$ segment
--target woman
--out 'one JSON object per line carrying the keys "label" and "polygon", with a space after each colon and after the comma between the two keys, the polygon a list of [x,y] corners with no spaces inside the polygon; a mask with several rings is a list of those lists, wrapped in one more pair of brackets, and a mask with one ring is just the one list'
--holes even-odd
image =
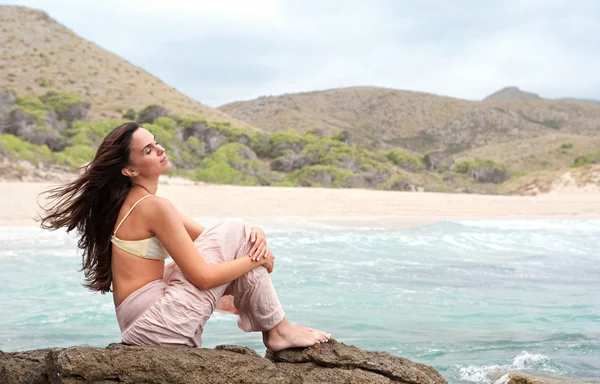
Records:
{"label": "woman", "polygon": [[[305,347],[328,341],[330,334],[291,324],[287,320],[275,292],[269,274],[274,268],[274,256],[267,249],[263,231],[251,227],[242,219],[230,219],[206,229],[179,213],[169,200],[155,196],[160,176],[172,167],[163,149],[151,133],[136,123],[126,123],[116,128],[105,137],[92,161],[77,180],[48,191],[50,204],[45,207],[47,214],[42,219],[42,227],[48,229],[66,228],[70,231],[76,228],[81,236],[77,245],[83,250],[83,270],[85,274],[85,287],[103,293],[112,291],[123,343],[135,345],[177,345],[200,346],[204,324],[215,309],[226,309],[239,315],[238,326],[246,332],[262,332],[265,347],[275,351],[293,347]],[[165,266],[164,260],[169,257],[175,261]],[[234,300],[221,300],[224,295]]]}

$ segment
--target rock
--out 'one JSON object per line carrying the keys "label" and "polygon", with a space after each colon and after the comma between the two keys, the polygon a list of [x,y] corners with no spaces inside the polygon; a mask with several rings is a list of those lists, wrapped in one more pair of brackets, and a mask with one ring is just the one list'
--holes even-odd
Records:
{"label": "rock", "polygon": [[41,349],[32,351],[12,353],[3,353],[0,351],[0,383],[13,384],[30,383],[34,384],[49,383],[47,372],[46,359],[52,349]]}
{"label": "rock", "polygon": [[219,346],[215,349],[147,346],[140,347],[111,344],[107,348],[81,347],[43,349],[23,352],[0,353],[0,382],[8,384],[27,383],[41,384],[45,383],[60,384],[88,382],[157,383],[255,383],[278,384],[329,383],[372,383],[447,384],[440,374],[431,367],[386,353],[365,351],[333,341],[305,349],[294,349],[277,352],[267,351],[268,358],[261,357],[248,348],[237,346]]}
{"label": "rock", "polygon": [[542,384],[541,382],[525,375],[520,373],[510,373],[508,379],[508,381],[506,381],[506,384]]}
{"label": "rock", "polygon": [[505,182],[508,178],[508,174],[506,170],[502,169],[489,165],[475,166],[471,171],[471,175],[476,182],[481,183],[495,183],[497,184]]}
{"label": "rock", "polygon": [[[350,370],[357,369],[373,373],[392,380],[389,382],[399,382],[415,384],[435,383],[440,384],[447,382],[434,368],[421,364],[415,363],[407,359],[382,352],[370,352],[332,340],[328,343],[318,345],[305,349],[292,349],[275,352],[267,351],[267,358],[274,362],[299,363],[312,363],[321,369],[321,367],[336,368]],[[331,381],[335,383],[344,381]]]}

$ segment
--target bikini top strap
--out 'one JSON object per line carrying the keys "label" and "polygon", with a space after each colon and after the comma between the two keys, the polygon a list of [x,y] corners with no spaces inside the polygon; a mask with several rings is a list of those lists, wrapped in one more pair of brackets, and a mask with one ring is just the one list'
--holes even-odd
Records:
{"label": "bikini top strap", "polygon": [[114,232],[113,233],[114,236],[118,231],[120,227],[136,206],[137,204],[146,198],[155,195],[153,195],[150,194],[143,197],[136,202],[135,202],[131,208],[126,214],[121,221]]}

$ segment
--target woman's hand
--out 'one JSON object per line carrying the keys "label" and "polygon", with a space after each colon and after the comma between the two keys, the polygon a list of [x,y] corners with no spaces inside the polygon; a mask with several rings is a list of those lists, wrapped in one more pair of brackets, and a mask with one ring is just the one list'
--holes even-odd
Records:
{"label": "woman's hand", "polygon": [[274,268],[274,261],[275,257],[272,252],[268,250],[266,255],[262,260],[261,258],[262,264],[266,269],[267,269],[268,273],[272,273]]}
{"label": "woman's hand", "polygon": [[260,260],[266,256],[268,251],[266,239],[265,234],[260,228],[256,227],[251,227],[250,241],[253,246],[248,255],[254,262]]}

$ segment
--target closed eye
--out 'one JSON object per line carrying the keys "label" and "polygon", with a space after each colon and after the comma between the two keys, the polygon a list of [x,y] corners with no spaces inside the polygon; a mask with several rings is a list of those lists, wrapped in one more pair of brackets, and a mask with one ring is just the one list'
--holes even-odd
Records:
{"label": "closed eye", "polygon": [[[149,148],[148,146],[146,154],[151,154],[152,150],[150,146]],[[156,145],[158,145],[158,142],[153,143]]]}

